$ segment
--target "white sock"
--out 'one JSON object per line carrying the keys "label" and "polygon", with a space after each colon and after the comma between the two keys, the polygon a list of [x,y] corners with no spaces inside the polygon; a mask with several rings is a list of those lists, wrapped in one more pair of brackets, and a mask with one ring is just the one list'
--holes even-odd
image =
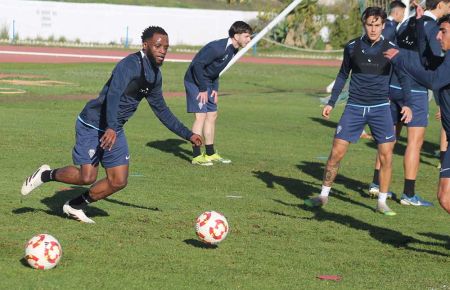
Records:
{"label": "white sock", "polygon": [[378,202],[385,203],[386,203],[387,195],[387,193],[384,193],[380,192],[378,196]]}
{"label": "white sock", "polygon": [[331,187],[326,186],[322,185],[322,189],[320,195],[320,196],[327,197],[328,197],[329,193],[330,193]]}

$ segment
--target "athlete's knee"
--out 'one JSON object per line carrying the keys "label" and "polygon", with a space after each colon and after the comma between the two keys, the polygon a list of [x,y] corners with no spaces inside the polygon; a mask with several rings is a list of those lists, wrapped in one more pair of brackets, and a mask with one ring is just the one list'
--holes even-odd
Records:
{"label": "athlete's knee", "polygon": [[108,180],[111,187],[116,191],[120,190],[126,187],[128,182],[126,177],[122,178],[118,177],[116,177]]}
{"label": "athlete's knee", "polygon": [[218,117],[218,116],[217,112],[208,112],[206,118],[207,121],[215,121]]}
{"label": "athlete's knee", "polygon": [[444,209],[449,213],[450,213],[450,192],[444,192],[440,190],[438,193],[438,198],[439,202]]}
{"label": "athlete's knee", "polygon": [[93,184],[96,180],[96,175],[94,174],[82,174],[81,177],[81,181],[83,185],[89,185]]}

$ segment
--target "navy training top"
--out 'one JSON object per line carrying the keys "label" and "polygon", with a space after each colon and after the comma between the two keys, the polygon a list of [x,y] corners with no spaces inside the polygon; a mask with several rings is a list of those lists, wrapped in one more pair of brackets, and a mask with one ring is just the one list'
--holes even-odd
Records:
{"label": "navy training top", "polygon": [[[404,49],[404,54],[407,55],[411,62],[418,66],[422,64],[426,66],[427,68],[432,69],[436,68],[442,62],[443,58],[442,50],[439,41],[436,40],[436,36],[439,30],[436,20],[429,16],[424,15],[420,21],[423,21],[426,42],[421,44],[417,39],[418,35],[407,35],[413,33],[417,34],[418,32],[417,26],[418,22],[415,18],[415,16],[409,17],[406,21],[402,23],[397,32],[398,46]],[[411,90],[427,92],[427,90],[424,86],[413,79],[410,79]],[[391,82],[391,87],[398,89],[403,89],[397,77],[394,75]]]}
{"label": "navy training top", "polygon": [[218,80],[220,72],[224,69],[238,51],[232,44],[230,38],[225,38],[210,42],[206,45],[196,54],[186,72],[184,80],[189,82],[194,83],[198,86],[200,92],[207,91],[208,86],[213,88],[211,89],[218,91],[219,84]]}
{"label": "navy training top", "polygon": [[372,44],[365,34],[364,36],[354,39],[347,43],[344,49],[344,55],[341,67],[337,76],[328,105],[334,106],[338,97],[342,90],[351,71],[351,78],[349,88],[349,96],[348,103],[357,105],[370,106],[382,104],[388,102],[389,85],[391,76],[391,65],[387,59],[383,56],[383,52],[390,48],[396,48],[395,44],[381,37],[380,41]]}
{"label": "navy training top", "polygon": [[181,137],[189,140],[193,133],[180,122],[173,114],[165,103],[162,93],[162,76],[159,68],[152,65],[147,56],[142,56],[144,52],[138,52],[129,55],[120,61],[115,67],[110,78],[104,86],[97,98],[89,101],[85,106],[79,116],[80,120],[87,125],[101,131],[108,129],[112,129],[116,132],[122,130],[123,126],[134,113],[142,99],[145,97],[153,112],[166,127]]}

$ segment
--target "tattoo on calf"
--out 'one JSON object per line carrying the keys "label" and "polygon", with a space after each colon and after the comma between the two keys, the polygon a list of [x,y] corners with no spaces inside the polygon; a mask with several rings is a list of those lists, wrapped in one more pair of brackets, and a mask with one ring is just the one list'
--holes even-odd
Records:
{"label": "tattoo on calf", "polygon": [[340,164],[339,162],[333,165],[329,165],[327,164],[324,172],[323,183],[326,187],[327,186],[331,187],[332,183],[333,183],[337,175],[339,168]]}

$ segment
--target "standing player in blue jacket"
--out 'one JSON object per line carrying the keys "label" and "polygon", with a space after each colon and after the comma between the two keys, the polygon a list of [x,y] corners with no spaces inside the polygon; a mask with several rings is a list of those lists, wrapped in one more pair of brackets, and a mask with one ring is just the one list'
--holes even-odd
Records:
{"label": "standing player in blue jacket", "polygon": [[192,164],[208,166],[213,165],[213,162],[227,163],[231,163],[231,160],[221,157],[214,149],[214,144],[216,121],[218,115],[217,110],[219,82],[219,74],[228,64],[237,52],[239,48],[245,47],[251,40],[252,28],[246,23],[242,21],[238,21],[233,23],[228,32],[229,38],[220,39],[209,43],[198,52],[192,61],[185,74],[184,83],[186,92],[187,108],[187,113],[194,113],[195,119],[192,129],[193,132],[205,138],[205,154],[202,154],[200,146],[194,144]]}
{"label": "standing player in blue jacket", "polygon": [[[331,98],[327,106],[325,106],[322,112],[323,117],[328,118],[333,109],[336,100],[351,72],[351,77],[349,89],[349,97],[346,107],[337,127],[330,155],[325,168],[321,192],[319,196],[306,200],[305,204],[312,207],[325,205],[328,201],[328,196],[339,169],[340,163],[347,151],[349,144],[357,141],[364,126],[368,124],[378,147],[378,152],[381,163],[380,174],[380,191],[377,204],[376,211],[388,216],[397,214],[389,208],[386,201],[392,170],[392,153],[396,138],[389,105],[388,93],[392,70],[389,62],[384,59],[383,53],[390,48],[397,47],[392,43],[388,41],[381,35],[387,15],[381,7],[368,7],[363,13],[361,18],[365,31],[363,36],[350,41],[344,48],[344,58],[333,89]],[[403,120],[408,122],[411,118],[409,109],[404,109]]]}
{"label": "standing player in blue jacket", "polygon": [[[391,49],[386,52],[385,56],[390,59],[393,64],[403,70],[416,80],[431,89],[439,91],[439,101],[441,113],[441,119],[442,125],[446,133],[447,141],[450,137],[450,15],[446,15],[438,21],[440,29],[437,35],[437,39],[440,43],[443,50],[446,51],[444,61],[434,70],[428,70],[424,67],[410,61],[404,51],[399,52],[397,49]],[[441,206],[450,214],[450,152],[448,149],[444,154],[443,161],[441,166],[438,190],[438,198]],[[424,22],[418,21],[419,41],[425,41],[423,23]]]}
{"label": "standing player in blue jacket", "polygon": [[[73,149],[72,155],[75,166],[68,166],[52,170],[48,165],[43,165],[33,174],[24,181],[21,191],[22,195],[27,195],[33,190],[45,182],[56,181],[76,185],[93,185],[86,192],[64,204],[63,210],[68,216],[85,223],[94,223],[94,221],[86,216],[83,210],[88,204],[102,199],[126,187],[127,183],[130,156],[123,126],[134,113],[142,99],[146,99],[154,113],[166,127],[181,137],[186,139],[199,146],[203,143],[200,135],[194,134],[175,117],[165,103],[162,92],[162,77],[159,67],[162,65],[169,46],[168,34],[161,27],[151,26],[143,31],[142,38],[143,47],[141,51],[130,55],[119,62],[114,69],[110,78],[104,86],[98,97],[88,102],[78,117],[76,123],[76,143]],[[96,182],[100,162],[105,169],[107,177]]]}

